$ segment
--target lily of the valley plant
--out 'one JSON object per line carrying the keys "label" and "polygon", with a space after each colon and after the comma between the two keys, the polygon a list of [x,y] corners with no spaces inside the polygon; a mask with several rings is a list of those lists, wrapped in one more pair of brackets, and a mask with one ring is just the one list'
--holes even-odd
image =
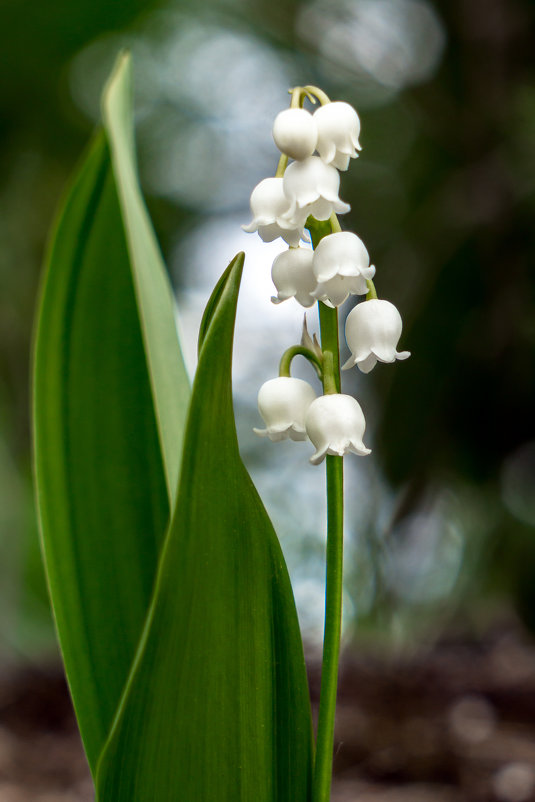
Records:
{"label": "lily of the valley plant", "polygon": [[[391,363],[410,354],[397,350],[402,324],[395,305],[377,297],[367,248],[357,234],[341,230],[337,215],[350,211],[340,196],[340,175],[358,155],[360,123],[355,109],[311,86],[293,88],[290,105],[274,121],[273,136],[282,154],[275,175],[262,181],[251,193],[252,221],[244,228],[269,242],[281,237],[289,247],[273,262],[274,304],[294,300],[305,308],[319,303],[320,340],[304,326],[302,340],[281,356],[279,373],[260,388],[257,405],[266,426],[255,431],[272,440],[311,441],[311,465],[326,464],[328,513],[325,626],[319,722],[314,740],[302,645],[291,586],[278,539],[239,455],[233,412],[231,380],[233,328],[244,257],[239,253],[225,271],[208,302],[199,333],[199,360],[192,388],[184,369],[170,284],[139,187],[132,130],[129,56],[122,54],[103,94],[103,128],[97,132],[64,202],[50,245],[38,316],[34,373],[35,474],[43,550],[60,646],[98,802],[328,802],[330,794],[342,603],[343,506],[343,457],[349,454],[367,456],[364,413],[356,398],[341,392],[337,307],[357,295],[346,322],[347,357],[343,368],[370,372],[378,362]],[[320,383],[317,387],[290,374],[295,356],[305,356]],[[318,107],[313,114],[303,107],[307,99]]]}
{"label": "lily of the valley plant", "polygon": [[[263,180],[251,193],[252,222],[243,228],[249,232],[256,231],[265,242],[281,236],[290,247],[275,259],[271,274],[278,293],[272,300],[278,304],[292,297],[305,308],[319,301],[320,343],[309,335],[305,324],[301,344],[289,348],[281,357],[279,379],[271,379],[259,389],[258,406],[267,428],[256,432],[274,439],[310,440],[316,449],[309,462],[317,466],[327,457],[327,488],[328,514],[325,625],[321,691],[314,774],[313,800],[320,802],[329,800],[342,609],[343,507],[343,457],[350,452],[364,457],[372,452],[364,443],[365,416],[357,400],[341,392],[338,328],[338,308],[352,296],[366,296],[347,316],[345,332],[351,355],[342,369],[356,366],[366,374],[379,362],[390,363],[410,357],[409,352],[396,350],[402,330],[401,316],[395,306],[387,300],[379,300],[373,281],[375,270],[363,241],[353,232],[342,231],[337,215],[351,210],[339,197],[340,178],[338,170],[346,171],[359,150],[360,121],[355,109],[345,102],[332,102],[324,92],[313,85],[291,89],[291,108],[279,113],[274,122],[273,137],[282,154],[275,177]],[[318,397],[308,382],[290,376],[291,360],[299,354],[309,360],[323,385],[323,395]],[[302,108],[305,98],[321,104],[313,114]],[[299,240],[309,241],[309,231],[314,249],[301,246]]]}

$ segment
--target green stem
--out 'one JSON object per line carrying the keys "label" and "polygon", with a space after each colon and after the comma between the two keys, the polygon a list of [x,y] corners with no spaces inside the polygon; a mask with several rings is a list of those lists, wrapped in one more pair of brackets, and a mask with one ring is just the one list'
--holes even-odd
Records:
{"label": "green stem", "polygon": [[304,97],[303,88],[298,86],[290,90],[291,96],[290,108],[301,108],[303,104]]}
{"label": "green stem", "polygon": [[329,219],[333,233],[341,232],[342,230],[337,216],[335,212],[332,212],[332,213]]}
{"label": "green stem", "polygon": [[318,99],[321,105],[325,105],[331,102],[329,97],[324,91],[317,87],[312,85],[308,85],[303,87],[304,91],[309,95],[311,95]]}
{"label": "green stem", "polygon": [[323,373],[321,361],[311,350],[303,346],[296,346],[289,347],[282,355],[279,365],[279,377],[291,377],[290,366],[294,357],[300,355],[305,357],[313,366],[320,380],[323,381]]}
{"label": "green stem", "polygon": [[285,154],[281,154],[275,175],[276,178],[283,178],[286,168],[288,164],[288,156]]}
{"label": "green stem", "polygon": [[[329,455],[326,459],[327,493],[326,593],[322,671],[313,788],[313,802],[329,802],[332,772],[335,718],[341,633],[343,576],[343,458]],[[322,350],[333,355],[333,376],[336,389],[340,392],[340,377],[337,309],[332,309],[320,302],[319,308]],[[332,391],[330,387],[324,384],[324,392]]]}
{"label": "green stem", "polygon": [[334,370],[334,355],[331,351],[325,350],[323,352],[323,389],[325,395],[331,394],[335,394],[338,392],[336,384],[336,378]]}
{"label": "green stem", "polygon": [[318,301],[320,325],[321,341],[322,350],[331,352],[333,357],[333,372],[336,389],[336,392],[341,392],[339,353],[338,324],[338,312],[337,308],[332,308],[321,302]]}
{"label": "green stem", "polygon": [[367,282],[368,292],[366,296],[366,300],[370,300],[378,298],[376,289],[374,283],[371,279],[367,279]]}

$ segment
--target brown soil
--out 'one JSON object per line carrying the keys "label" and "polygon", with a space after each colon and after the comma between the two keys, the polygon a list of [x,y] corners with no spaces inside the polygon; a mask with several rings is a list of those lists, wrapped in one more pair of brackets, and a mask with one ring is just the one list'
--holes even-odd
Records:
{"label": "brown soil", "polygon": [[[427,652],[406,659],[347,656],[342,669],[336,739],[335,776],[332,802],[535,802],[535,646],[510,627],[479,640],[456,639],[442,642]],[[89,802],[93,799],[92,787],[63,677],[58,667],[43,669],[24,669],[5,675],[0,683],[0,802]],[[311,694],[317,699],[319,671],[311,670]]]}

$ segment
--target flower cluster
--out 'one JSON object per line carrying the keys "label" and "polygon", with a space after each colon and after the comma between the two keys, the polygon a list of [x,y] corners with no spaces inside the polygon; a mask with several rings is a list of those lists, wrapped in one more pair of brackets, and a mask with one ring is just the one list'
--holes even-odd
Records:
{"label": "flower cluster", "polygon": [[[308,217],[312,216],[319,220],[328,220],[333,212],[342,214],[351,208],[338,197],[340,180],[337,168],[347,170],[350,158],[358,156],[360,123],[355,110],[346,103],[330,103],[311,114],[303,108],[290,108],[278,114],[273,127],[273,136],[276,144],[285,156],[295,159],[287,168],[282,175],[264,179],[254,188],[250,201],[253,220],[243,229],[248,232],[257,231],[265,243],[281,237],[291,246],[296,247],[301,239],[309,240],[303,228]],[[320,155],[314,155],[316,149]]]}
{"label": "flower cluster", "polygon": [[[366,296],[366,300],[357,304],[346,318],[346,338],[351,354],[342,369],[356,366],[364,373],[370,372],[378,361],[388,363],[408,358],[410,353],[396,350],[402,329],[401,317],[394,304],[377,298],[373,280],[375,271],[364,243],[355,233],[341,230],[337,215],[348,212],[350,207],[339,198],[340,170],[347,170],[350,159],[358,157],[360,124],[357,112],[346,102],[331,102],[322,91],[314,87],[292,89],[292,106],[278,114],[273,125],[273,138],[282,154],[276,176],[264,179],[253,190],[250,201],[253,221],[243,227],[246,232],[258,232],[263,241],[269,242],[281,237],[289,246],[272,264],[272,278],[278,294],[271,299],[277,304],[293,298],[306,309],[317,302],[331,308],[333,315],[350,295]],[[342,456],[349,452],[364,455],[371,453],[362,440],[365,429],[365,420],[361,407],[353,397],[339,392],[336,378],[338,357],[328,350],[322,337],[322,348],[308,334],[305,325],[302,343],[289,349],[282,358],[280,376],[265,383],[259,391],[258,406],[267,428],[254,431],[275,441],[285,439],[310,440],[317,448],[310,462],[318,465],[326,455]],[[323,383],[324,394],[318,397],[308,382],[290,377],[290,361],[298,353],[311,360]],[[305,97],[322,102],[313,115],[302,107]],[[308,231],[315,232],[315,249],[300,246],[300,241],[310,242]],[[330,233],[324,233],[325,223],[318,237],[319,221],[330,221]]]}

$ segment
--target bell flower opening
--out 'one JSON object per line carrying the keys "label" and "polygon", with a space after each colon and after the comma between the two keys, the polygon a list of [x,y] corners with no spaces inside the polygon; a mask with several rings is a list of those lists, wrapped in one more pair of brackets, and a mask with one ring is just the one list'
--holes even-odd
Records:
{"label": "bell flower opening", "polygon": [[314,293],[314,297],[328,306],[333,308],[341,306],[350,295],[365,295],[368,290],[365,277],[359,276],[343,276],[337,275],[325,282],[318,283],[317,287]]}
{"label": "bell flower opening", "polygon": [[314,465],[320,464],[326,455],[341,456],[351,452],[364,457],[372,451],[364,445],[362,438],[365,430],[365,418],[359,403],[351,396],[343,394],[330,394],[319,397],[311,403],[306,414],[305,420],[306,434],[317,449],[309,461]]}
{"label": "bell flower opening", "polygon": [[260,436],[267,437],[274,442],[290,439],[297,441],[302,441],[307,439],[304,420],[307,410],[316,397],[316,393],[309,383],[297,378],[283,376],[266,381],[261,387],[258,394],[258,409],[266,425],[265,429],[254,428],[254,432]]}
{"label": "bell flower opening", "polygon": [[397,345],[402,332],[402,321],[400,313],[394,305],[387,300],[371,299],[358,304],[348,315],[345,328],[346,340],[352,354],[342,368],[346,370],[356,365],[364,373],[369,373],[375,366],[378,361],[385,363],[392,363],[397,360],[406,360],[410,355],[409,351],[397,351]]}

